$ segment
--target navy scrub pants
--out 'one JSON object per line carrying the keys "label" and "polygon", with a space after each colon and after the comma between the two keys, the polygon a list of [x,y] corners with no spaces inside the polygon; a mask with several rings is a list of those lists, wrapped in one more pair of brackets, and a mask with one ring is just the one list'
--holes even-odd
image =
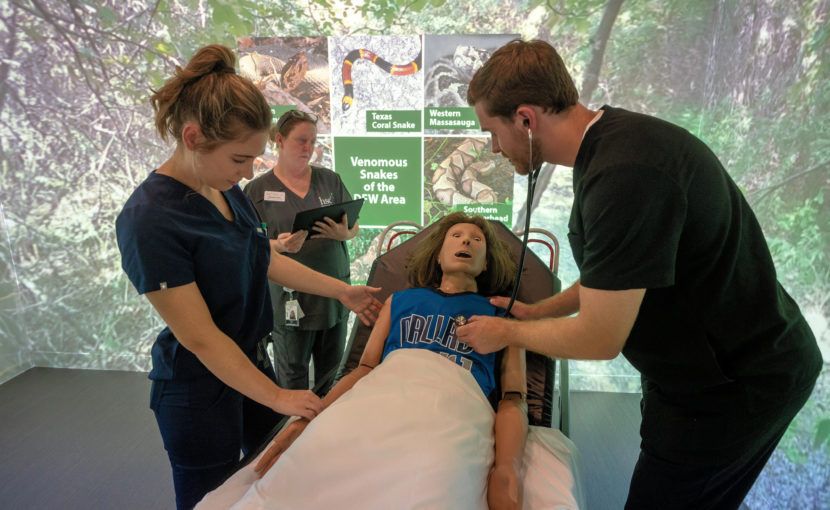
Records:
{"label": "navy scrub pants", "polygon": [[[225,480],[240,459],[240,452],[244,454],[260,445],[276,425],[281,416],[270,409],[251,400],[226,385],[210,374],[193,381],[153,381],[151,393],[151,403],[172,467],[177,509],[192,509],[206,493],[214,489]],[[273,380],[274,374],[269,362],[266,367],[260,366],[261,370]]]}

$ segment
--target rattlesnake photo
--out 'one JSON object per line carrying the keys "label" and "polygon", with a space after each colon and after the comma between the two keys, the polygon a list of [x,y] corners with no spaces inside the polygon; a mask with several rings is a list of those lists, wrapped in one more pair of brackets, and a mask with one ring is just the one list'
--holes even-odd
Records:
{"label": "rattlesnake photo", "polygon": [[249,79],[261,89],[270,105],[295,105],[299,110],[315,114],[320,120],[318,124],[318,134],[330,133],[330,102],[329,95],[330,83],[327,56],[327,41],[325,37],[309,38],[299,37],[297,38],[239,38],[239,66],[240,74]]}
{"label": "rattlesnake photo", "polygon": [[466,98],[468,85],[474,73],[489,59],[490,53],[486,50],[464,45],[458,45],[452,55],[446,55],[436,60],[429,68],[426,75],[425,88],[426,105],[433,107],[468,107]]}

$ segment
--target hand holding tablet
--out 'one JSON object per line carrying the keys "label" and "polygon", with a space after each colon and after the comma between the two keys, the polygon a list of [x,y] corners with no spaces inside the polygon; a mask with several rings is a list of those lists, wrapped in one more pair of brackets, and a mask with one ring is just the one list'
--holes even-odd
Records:
{"label": "hand holding tablet", "polygon": [[350,230],[358,218],[364,200],[363,198],[299,212],[295,216],[292,229],[292,233],[302,230],[313,232],[312,228],[317,221],[325,222],[324,218],[328,217],[337,222],[341,221],[343,214],[347,214],[348,222],[347,226]]}

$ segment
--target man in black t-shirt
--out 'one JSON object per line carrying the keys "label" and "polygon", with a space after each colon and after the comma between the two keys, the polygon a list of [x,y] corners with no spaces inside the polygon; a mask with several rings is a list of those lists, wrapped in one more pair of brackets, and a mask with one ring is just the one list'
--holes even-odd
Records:
{"label": "man in black t-shirt", "polygon": [[[655,118],[607,106],[593,112],[577,102],[578,93],[559,55],[548,43],[514,41],[497,50],[471,81],[468,96],[484,131],[491,132],[493,152],[502,152],[522,175],[545,162],[573,167],[574,203],[569,224],[569,239],[581,277],[570,289],[536,304],[514,304],[513,314],[524,321],[474,317],[457,330],[459,339],[481,352],[491,352],[511,344],[558,358],[610,360],[621,353],[641,372],[643,383],[641,453],[634,472],[626,508],[738,508],[794,416],[808,399],[823,363],[814,337],[795,302],[779,284],[763,233],[745,198],[710,149],[686,130]],[[507,299],[494,297],[493,304],[506,307]]]}

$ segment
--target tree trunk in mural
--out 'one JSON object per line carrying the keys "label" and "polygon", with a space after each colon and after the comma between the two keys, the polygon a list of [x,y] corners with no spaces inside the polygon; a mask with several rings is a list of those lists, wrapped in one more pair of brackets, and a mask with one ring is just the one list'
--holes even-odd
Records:
{"label": "tree trunk in mural", "polygon": [[[592,39],[592,49],[590,62],[585,72],[580,98],[584,105],[588,106],[592,95],[597,86],[606,46],[613,26],[624,0],[609,0],[604,9],[601,21]],[[539,173],[535,190],[532,199],[531,214],[538,205],[541,196],[549,186],[555,169],[555,165],[544,164]],[[513,230],[523,230],[527,213],[527,204],[524,204],[515,218]]]}
{"label": "tree trunk in mural", "polygon": [[8,59],[14,59],[15,52],[15,48],[17,41],[17,10],[15,6],[11,6],[12,13],[7,28],[9,31],[8,37],[3,49],[3,53],[7,58],[0,63],[0,111],[2,111],[5,103],[7,93],[8,85],[9,68],[11,67],[11,63]]}
{"label": "tree trunk in mural", "polygon": [[592,40],[592,46],[591,59],[584,74],[582,88],[580,96],[583,103],[587,106],[591,103],[591,99],[598,84],[599,77],[607,43],[612,29],[620,10],[624,0],[609,0],[605,7],[601,21]]}

